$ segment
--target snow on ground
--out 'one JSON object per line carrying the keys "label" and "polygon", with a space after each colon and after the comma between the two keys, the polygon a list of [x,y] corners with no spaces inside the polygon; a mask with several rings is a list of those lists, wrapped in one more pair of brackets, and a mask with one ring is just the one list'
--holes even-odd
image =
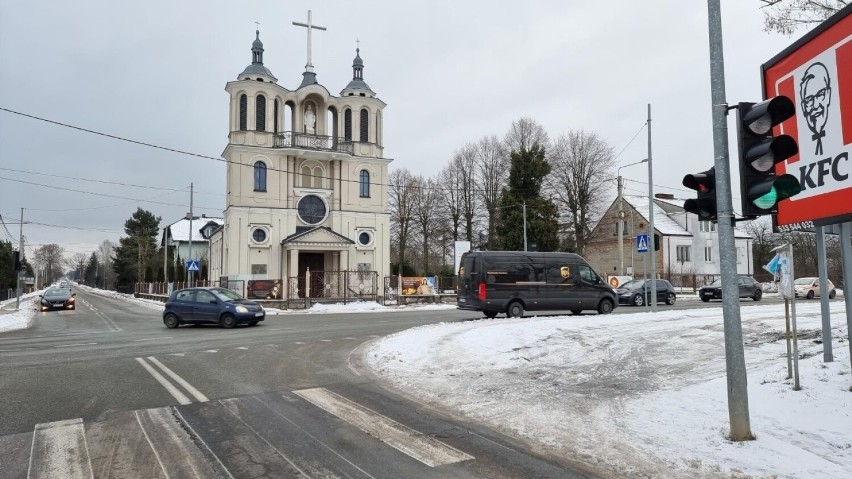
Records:
{"label": "snow on ground", "polygon": [[596,473],[611,477],[795,477],[848,478],[852,468],[852,382],[843,302],[831,302],[834,363],[823,363],[819,302],[797,302],[799,338],[801,391],[793,391],[787,373],[783,304],[753,304],[743,300],[741,312],[747,369],[751,426],[757,441],[729,442],[722,308],[635,313],[627,315],[503,319],[432,325],[407,330],[376,341],[365,350],[365,360],[376,374],[404,393],[528,441],[545,454],[582,463]]}
{"label": "snow on ground", "polygon": [[34,300],[43,292],[43,290],[22,295],[19,304],[20,308],[16,311],[15,306],[17,299],[15,298],[0,302],[0,333],[29,328],[32,324],[36,312]]}

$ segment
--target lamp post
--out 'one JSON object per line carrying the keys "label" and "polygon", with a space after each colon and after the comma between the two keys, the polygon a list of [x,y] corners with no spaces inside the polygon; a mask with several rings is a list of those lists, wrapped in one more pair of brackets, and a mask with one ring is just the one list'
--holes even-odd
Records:
{"label": "lamp post", "polygon": [[617,169],[618,205],[618,220],[617,227],[619,251],[619,275],[624,275],[624,263],[623,240],[624,231],[623,230],[624,219],[623,204],[623,184],[622,177],[620,173],[621,169],[626,167],[648,162],[647,158],[643,160],[625,165],[622,166]]}

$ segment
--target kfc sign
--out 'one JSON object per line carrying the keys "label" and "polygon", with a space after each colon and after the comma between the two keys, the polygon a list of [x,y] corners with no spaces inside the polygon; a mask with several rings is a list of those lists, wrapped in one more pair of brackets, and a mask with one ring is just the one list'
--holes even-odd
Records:
{"label": "kfc sign", "polygon": [[764,98],[782,95],[791,98],[796,106],[796,115],[782,123],[776,133],[787,134],[796,139],[800,152],[777,166],[776,174],[790,174],[798,178],[802,191],[795,196],[779,203],[775,223],[779,230],[791,230],[838,223],[852,220],[852,5],[849,5],[777,56],[762,66]]}

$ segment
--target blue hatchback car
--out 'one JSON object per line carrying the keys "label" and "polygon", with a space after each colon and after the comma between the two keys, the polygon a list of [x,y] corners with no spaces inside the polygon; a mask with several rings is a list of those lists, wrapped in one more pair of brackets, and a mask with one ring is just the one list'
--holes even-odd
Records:
{"label": "blue hatchback car", "polygon": [[169,328],[176,328],[182,324],[195,324],[216,323],[225,328],[232,328],[241,323],[246,323],[250,326],[254,326],[265,319],[265,311],[260,304],[246,299],[230,289],[215,287],[201,287],[177,290],[172,293],[166,303],[163,313],[164,324]]}

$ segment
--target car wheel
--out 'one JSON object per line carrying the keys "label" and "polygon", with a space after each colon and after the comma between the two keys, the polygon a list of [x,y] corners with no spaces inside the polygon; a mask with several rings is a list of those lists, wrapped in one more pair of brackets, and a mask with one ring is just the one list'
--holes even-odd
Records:
{"label": "car wheel", "polygon": [[524,308],[520,301],[512,301],[507,308],[507,317],[522,317],[524,312]]}
{"label": "car wheel", "polygon": [[809,290],[805,298],[809,300],[814,298],[814,293],[812,289],[810,292]]}
{"label": "car wheel", "polygon": [[236,319],[233,315],[229,314],[224,314],[220,319],[220,324],[223,328],[230,329],[235,327],[237,323]]}
{"label": "car wheel", "polygon": [[762,298],[762,291],[760,290],[756,290],[752,298],[755,301],[760,301]]}
{"label": "car wheel", "polygon": [[167,328],[172,329],[177,328],[180,324],[179,320],[176,315],[172,314],[168,314],[164,319],[164,324],[165,324]]}
{"label": "car wheel", "polygon": [[597,309],[599,314],[610,314],[613,310],[614,306],[612,302],[608,299],[603,299],[599,304]]}
{"label": "car wheel", "polygon": [[676,297],[675,293],[668,293],[666,297],[666,301],[665,301],[667,305],[674,305],[676,301]]}
{"label": "car wheel", "polygon": [[711,298],[702,296],[701,299],[704,302],[708,302],[711,300],[709,299]]}
{"label": "car wheel", "polygon": [[644,297],[640,294],[635,294],[631,302],[635,306],[642,306],[645,304]]}
{"label": "car wheel", "polygon": [[583,310],[576,309],[572,309],[571,312],[574,315],[581,315],[582,311]]}
{"label": "car wheel", "polygon": [[486,311],[482,313],[487,317],[487,318],[492,319],[496,317],[498,313],[495,311]]}
{"label": "car wheel", "polygon": [[832,290],[829,295],[829,299],[834,299],[836,295],[836,291],[834,290]]}

